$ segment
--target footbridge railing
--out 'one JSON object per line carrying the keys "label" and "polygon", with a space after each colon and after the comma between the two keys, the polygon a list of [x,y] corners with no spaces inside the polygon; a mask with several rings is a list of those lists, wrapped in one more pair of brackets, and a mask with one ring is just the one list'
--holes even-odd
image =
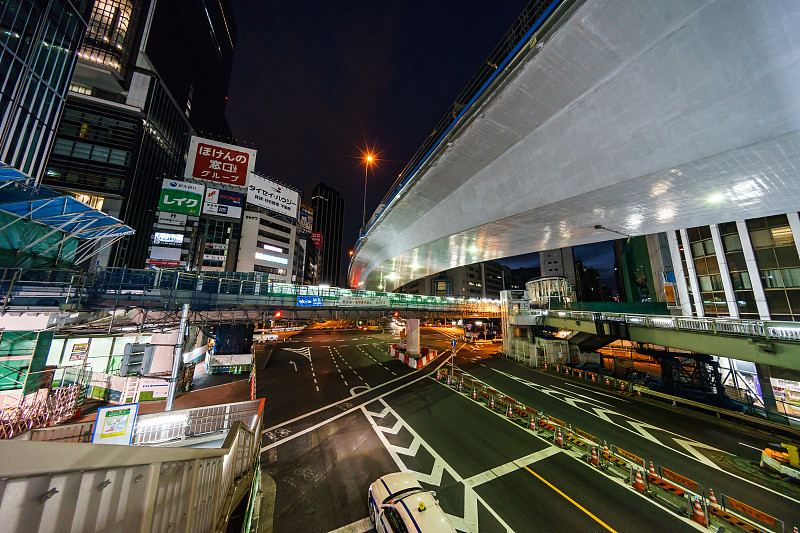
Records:
{"label": "footbridge railing", "polygon": [[[8,459],[0,472],[0,505],[5,531],[186,531],[195,532],[224,531],[231,512],[244,494],[258,465],[264,399],[254,401],[140,416],[135,425],[135,446],[88,444],[93,422],[35,430],[17,439],[0,441],[0,452]],[[177,447],[182,442],[202,447]],[[171,446],[154,446],[167,443]]]}

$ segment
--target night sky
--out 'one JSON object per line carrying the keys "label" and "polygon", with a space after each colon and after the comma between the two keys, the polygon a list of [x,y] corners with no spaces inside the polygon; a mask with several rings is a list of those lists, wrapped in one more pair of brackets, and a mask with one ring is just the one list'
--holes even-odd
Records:
{"label": "night sky", "polygon": [[345,222],[342,247],[344,255],[354,246],[362,218],[365,168],[360,164],[360,151],[374,146],[381,160],[367,184],[367,215],[368,219],[390,186],[528,2],[524,0],[478,1],[421,1],[389,2],[350,0],[345,2],[233,0],[238,36],[226,115],[237,139],[258,149],[256,169],[303,191],[309,183],[322,182],[338,190],[345,200]]}
{"label": "night sky", "polygon": [[[338,190],[345,199],[345,222],[342,245],[344,269],[362,221],[364,178],[360,152],[372,147],[378,152],[379,166],[371,171],[367,188],[367,219],[441,118],[527,4],[528,0],[476,1],[428,1],[388,2],[353,0],[345,2],[278,2],[259,0],[232,0],[238,31],[238,36],[226,115],[239,142],[258,148],[257,170],[304,191],[308,185],[320,181]],[[575,248],[575,258],[601,270],[601,278],[613,287],[613,257],[609,244]],[[499,261],[514,267],[538,265],[537,253]]]}

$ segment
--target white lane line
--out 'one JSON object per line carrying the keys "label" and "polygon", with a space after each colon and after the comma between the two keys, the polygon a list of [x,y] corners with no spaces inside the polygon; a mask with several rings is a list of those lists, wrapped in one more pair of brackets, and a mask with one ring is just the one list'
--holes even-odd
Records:
{"label": "white lane line", "polygon": [[391,428],[387,428],[377,425],[373,417],[374,413],[369,412],[365,406],[360,407],[379,438],[401,471],[409,473],[420,481],[437,487],[441,485],[443,473],[446,471],[456,482],[464,484],[464,517],[448,515],[448,517],[456,528],[463,531],[472,532],[478,532],[479,501],[485,508],[500,524],[509,533],[514,531],[473,488],[466,485],[465,480],[395,411],[381,398],[377,398],[384,407],[383,412],[391,413],[402,427],[413,436],[412,447],[423,447],[434,459],[434,463],[431,473],[416,471],[407,466],[399,454],[403,448],[392,445],[386,437],[385,433],[391,433],[398,424]]}
{"label": "white lane line", "polygon": [[372,531],[372,524],[369,517],[365,518],[347,525],[331,531],[328,533],[362,533],[365,531]]}
{"label": "white lane line", "polygon": [[591,388],[579,385],[565,382],[564,385],[570,386],[581,389],[588,392],[612,398],[626,402],[628,402],[628,400],[615,395],[613,395],[603,392],[595,390]]}
{"label": "white lane line", "polygon": [[579,397],[585,398],[597,403],[606,405],[610,407],[614,407],[608,403],[584,394],[579,393],[566,389],[556,386],[552,386],[553,389],[557,389],[563,391],[567,394],[573,395]]}
{"label": "white lane line", "polygon": [[503,475],[519,470],[533,463],[547,458],[557,453],[561,453],[560,449],[553,446],[548,447],[521,458],[472,476],[464,480],[465,485],[474,487],[498,478]]}
{"label": "white lane line", "polygon": [[[577,405],[566,400],[559,400],[564,403],[617,427],[663,447],[685,457],[695,460],[725,475],[725,474],[771,493],[800,504],[800,500],[779,492],[723,469],[696,450],[692,453],[687,447],[696,447],[710,449],[725,453],[728,453],[685,436],[660,427],[643,422],[633,417],[602,407],[591,407],[591,410]],[[547,387],[507,373],[491,368],[495,372],[525,385],[532,389],[549,396],[545,391]],[[649,434],[644,428],[650,428],[669,434],[675,443],[683,448],[686,452],[673,447]],[[625,426],[610,419],[607,414],[612,414],[622,417],[631,427]],[[573,402],[585,402],[585,400],[575,399],[569,399]],[[476,379],[474,375],[467,372],[462,373]],[[559,399],[552,396],[550,398]]]}
{"label": "white lane line", "polygon": [[346,380],[345,379],[344,383],[347,387],[348,385],[348,384]]}
{"label": "white lane line", "polygon": [[755,450],[762,451],[764,450],[761,448],[755,447],[751,445],[740,442],[737,443],[743,446],[750,448]]}
{"label": "white lane line", "polygon": [[[272,430],[279,428],[312,415],[353,399],[353,397],[349,397],[329,404],[307,413],[297,416],[292,419],[282,422],[262,430],[262,434],[265,434]],[[422,369],[416,370],[412,370],[411,373],[418,372],[426,372],[425,374],[410,383],[418,381],[428,375],[426,371],[430,370],[427,366]],[[380,385],[382,386],[388,385],[398,380],[405,378],[408,374],[404,374]],[[354,396],[359,396],[370,391],[363,391]],[[433,371],[437,370],[445,364],[443,362]]]}
{"label": "white lane line", "polygon": [[317,386],[315,386],[317,392],[319,392],[319,387]]}

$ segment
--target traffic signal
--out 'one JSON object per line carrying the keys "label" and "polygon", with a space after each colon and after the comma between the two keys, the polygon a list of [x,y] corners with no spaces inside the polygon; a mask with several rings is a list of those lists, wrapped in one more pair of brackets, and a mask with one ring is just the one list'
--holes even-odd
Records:
{"label": "traffic signal", "polygon": [[280,311],[276,311],[274,316],[277,318],[281,318],[282,314],[282,312]]}
{"label": "traffic signal", "polygon": [[123,377],[149,374],[155,350],[155,346],[144,343],[139,344],[129,343],[125,345],[119,376]]}
{"label": "traffic signal", "polygon": [[399,312],[395,311],[394,314],[395,317],[399,316]]}

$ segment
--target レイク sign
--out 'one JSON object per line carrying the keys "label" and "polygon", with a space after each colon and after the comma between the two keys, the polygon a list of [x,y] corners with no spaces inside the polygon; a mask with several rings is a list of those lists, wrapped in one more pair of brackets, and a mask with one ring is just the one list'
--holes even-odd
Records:
{"label": "\u30ec\u30a4\u30af sign", "polygon": [[247,202],[260,207],[295,218],[297,218],[300,198],[298,193],[271,180],[262,177],[254,173],[250,173],[248,180]]}
{"label": "\u30ec\u30a4\u30af sign", "polygon": [[158,210],[174,213],[181,213],[189,215],[198,215],[200,212],[203,194],[205,187],[201,185],[174,180],[164,179],[163,181],[160,200]]}
{"label": "\u30ec\u30a4\u30af sign", "polygon": [[212,181],[245,187],[247,183],[248,173],[254,169],[257,150],[249,149],[198,137],[192,137],[189,152],[189,156],[186,167],[185,177]]}

